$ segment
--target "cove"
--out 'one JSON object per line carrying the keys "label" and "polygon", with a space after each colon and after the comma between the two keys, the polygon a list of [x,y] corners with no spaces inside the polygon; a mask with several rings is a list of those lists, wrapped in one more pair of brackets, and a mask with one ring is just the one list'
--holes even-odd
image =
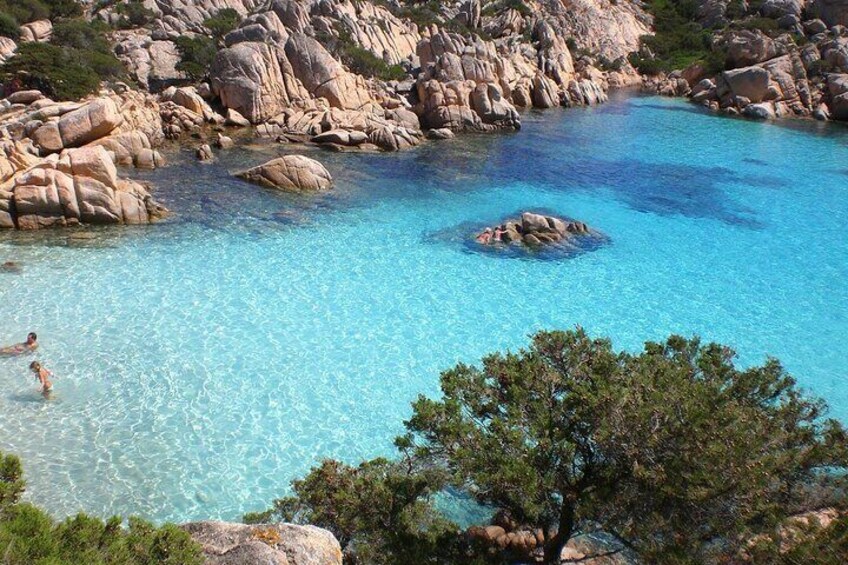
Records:
{"label": "cove", "polygon": [[[439,371],[496,350],[521,347],[535,329],[583,326],[594,335],[609,335],[617,348],[633,349],[673,332],[731,344],[746,364],[777,356],[808,390],[829,400],[834,417],[848,419],[848,288],[848,146],[848,129],[809,123],[786,126],[715,117],[679,100],[619,96],[600,107],[526,113],[520,133],[462,137],[397,154],[338,154],[289,146],[258,145],[222,153],[214,165],[197,164],[188,148],[169,154],[173,165],[142,176],[156,185],[156,196],[176,213],[168,222],[144,228],[87,230],[85,239],[64,231],[0,234],[0,259],[21,262],[21,274],[0,273],[0,340],[10,344],[35,329],[43,342],[37,356],[0,361],[0,449],[21,455],[34,501],[60,516],[85,508],[95,514],[139,514],[156,520],[231,519],[264,507],[324,456],[351,461],[388,453],[416,394],[437,394]],[[571,257],[481,252],[465,237],[471,227],[491,224],[525,209],[549,211],[586,222],[609,237],[606,244]],[[279,152],[303,151],[324,163],[337,181],[335,192],[315,197],[286,196],[233,179],[229,173],[264,161]],[[55,397],[44,403],[25,368],[35,357],[55,373]]]}

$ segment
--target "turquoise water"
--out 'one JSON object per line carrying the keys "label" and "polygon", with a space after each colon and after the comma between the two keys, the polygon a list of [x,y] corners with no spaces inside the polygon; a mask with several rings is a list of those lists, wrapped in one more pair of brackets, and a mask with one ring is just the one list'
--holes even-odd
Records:
{"label": "turquoise water", "polygon": [[[335,193],[316,197],[285,196],[231,179],[227,173],[291,148],[264,145],[231,152],[213,166],[197,164],[188,151],[172,157],[174,165],[147,175],[177,216],[160,226],[93,231],[94,239],[68,239],[68,232],[0,235],[0,259],[22,262],[22,274],[0,274],[0,342],[18,341],[28,330],[38,330],[43,346],[36,357],[55,373],[55,398],[45,403],[25,368],[30,359],[0,359],[0,448],[24,457],[32,498],[60,515],[84,508],[103,515],[137,513],[156,519],[234,518],[264,506],[323,456],[353,461],[388,453],[416,394],[436,394],[438,372],[461,360],[472,362],[488,351],[523,345],[533,330],[581,325],[627,349],[675,331],[733,344],[744,363],[761,362],[767,354],[780,357],[806,388],[829,399],[835,415],[848,420],[848,237],[848,129],[814,124],[772,125],[710,116],[678,100],[620,97],[601,107],[525,114],[520,133],[466,137],[395,155],[342,155],[312,150],[338,180]],[[531,207],[581,219],[609,236],[606,244],[575,256],[482,254],[464,238],[467,231]]]}

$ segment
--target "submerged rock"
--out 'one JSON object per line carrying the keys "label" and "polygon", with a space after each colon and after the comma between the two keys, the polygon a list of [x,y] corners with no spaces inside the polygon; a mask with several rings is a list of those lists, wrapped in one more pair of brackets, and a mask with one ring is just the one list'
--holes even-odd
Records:
{"label": "submerged rock", "polygon": [[329,531],[313,526],[303,526],[283,523],[277,524],[251,525],[212,521],[206,521],[185,524],[181,526],[202,546],[207,565],[252,565],[256,564],[315,565],[342,565],[342,554],[340,544]]}
{"label": "submerged rock", "polygon": [[523,212],[520,218],[508,220],[500,225],[489,227],[475,237],[477,242],[484,245],[497,245],[518,244],[530,247],[537,247],[569,240],[576,237],[592,235],[594,232],[583,222],[562,219],[552,216],[547,216],[530,212]]}
{"label": "submerged rock", "polygon": [[0,272],[5,273],[12,273],[17,274],[22,272],[22,266],[18,263],[14,261],[4,261],[0,266]]}
{"label": "submerged rock", "polygon": [[214,155],[211,148],[208,144],[202,144],[196,151],[196,155],[199,161],[208,162],[214,160]]}
{"label": "submerged rock", "polygon": [[317,161],[300,155],[287,155],[272,160],[264,164],[236,174],[239,178],[264,186],[294,192],[312,192],[329,190],[333,183],[331,175],[323,165]]}

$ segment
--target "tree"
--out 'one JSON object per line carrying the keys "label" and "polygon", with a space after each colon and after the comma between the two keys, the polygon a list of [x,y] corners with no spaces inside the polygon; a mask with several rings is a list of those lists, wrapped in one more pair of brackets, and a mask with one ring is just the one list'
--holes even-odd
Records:
{"label": "tree", "polygon": [[221,39],[228,33],[237,27],[242,18],[237,11],[231,8],[225,8],[216,12],[215,15],[207,19],[203,22],[204,26],[208,29],[216,39]]}
{"label": "tree", "polygon": [[726,347],[672,336],[664,343],[647,343],[641,354],[616,353],[607,339],[590,339],[581,328],[570,332],[538,332],[527,351],[486,356],[480,368],[460,364],[441,375],[442,400],[419,397],[399,446],[414,451],[419,464],[446,468],[454,485],[469,492],[481,503],[510,512],[519,522],[545,531],[544,561],[556,563],[564,543],[581,527],[592,524],[613,535],[648,561],[678,562],[695,560],[707,542],[720,540],[729,553],[744,541],[784,520],[806,485],[825,476],[835,481],[843,480],[848,462],[845,430],[836,421],[823,421],[824,402],[804,397],[776,359],[743,371],[734,366],[734,352]]}
{"label": "tree", "polygon": [[175,41],[178,50],[181,56],[181,60],[176,66],[176,70],[183,72],[189,77],[196,80],[205,76],[214,59],[217,52],[215,41],[208,37],[202,36],[196,36],[192,37],[182,36]]}
{"label": "tree", "polygon": [[272,520],[316,525],[331,530],[345,550],[346,562],[374,565],[400,563],[411,565],[455,561],[459,528],[441,515],[432,505],[432,496],[445,485],[445,476],[440,470],[415,468],[411,460],[395,462],[380,458],[353,467],[333,460],[326,460],[312,470],[304,479],[293,482],[294,496],[276,500],[271,510],[245,515],[245,522],[260,523]]}

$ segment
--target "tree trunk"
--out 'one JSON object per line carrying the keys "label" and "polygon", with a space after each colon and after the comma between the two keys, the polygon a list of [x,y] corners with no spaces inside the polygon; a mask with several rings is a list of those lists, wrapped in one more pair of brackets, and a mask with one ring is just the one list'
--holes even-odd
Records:
{"label": "tree trunk", "polygon": [[574,529],[575,509],[573,504],[567,504],[562,507],[557,533],[546,542],[544,548],[544,560],[546,564],[559,564],[562,550],[564,546],[571,537]]}

